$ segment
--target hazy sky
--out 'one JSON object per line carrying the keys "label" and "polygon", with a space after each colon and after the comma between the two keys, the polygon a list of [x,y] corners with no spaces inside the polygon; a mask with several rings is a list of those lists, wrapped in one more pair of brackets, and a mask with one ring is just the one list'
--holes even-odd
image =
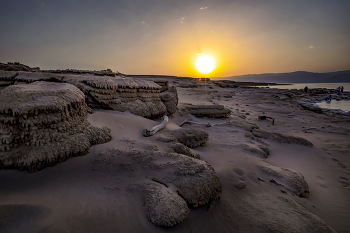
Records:
{"label": "hazy sky", "polygon": [[202,76],[195,69],[194,63],[201,53],[212,56],[216,61],[218,68],[207,77],[218,76],[228,76],[252,73],[285,72],[301,70],[317,72],[324,72],[350,69],[350,0],[215,0],[211,1],[189,0],[110,0],[104,1],[84,0],[0,0],[0,62],[17,61],[30,66],[39,66],[43,69],[64,69],[69,68],[98,70],[107,68],[127,74],[161,74],[185,76]]}

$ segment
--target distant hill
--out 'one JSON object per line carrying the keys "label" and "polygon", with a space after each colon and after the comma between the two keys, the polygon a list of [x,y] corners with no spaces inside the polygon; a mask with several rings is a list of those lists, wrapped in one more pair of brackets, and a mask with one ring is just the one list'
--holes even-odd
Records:
{"label": "distant hill", "polygon": [[318,73],[302,71],[298,71],[289,73],[275,73],[255,74],[251,74],[238,76],[234,76],[226,78],[219,78],[222,79],[228,79],[236,81],[253,82],[258,82],[281,83],[339,83],[350,82],[350,70],[345,70],[347,71],[343,71],[324,73]]}

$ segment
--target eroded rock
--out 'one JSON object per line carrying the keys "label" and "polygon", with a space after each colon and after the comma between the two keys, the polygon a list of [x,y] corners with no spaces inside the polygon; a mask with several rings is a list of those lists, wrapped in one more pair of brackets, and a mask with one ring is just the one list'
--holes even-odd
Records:
{"label": "eroded rock", "polygon": [[283,186],[291,191],[295,194],[299,196],[301,196],[305,193],[309,193],[309,187],[302,174],[291,169],[285,168],[276,167],[267,163],[259,168],[266,174],[274,178],[270,180],[271,183],[275,183],[277,185]]}
{"label": "eroded rock", "polygon": [[292,144],[296,144],[305,146],[309,146],[312,147],[313,145],[311,142],[306,139],[299,137],[273,132],[269,132],[258,129],[254,129],[251,131],[254,136],[259,138],[270,139],[274,141],[276,141],[280,143]]}
{"label": "eroded rock", "polygon": [[197,117],[220,118],[226,118],[230,116],[231,114],[231,110],[227,109],[222,105],[191,105],[190,106],[186,106],[183,110],[189,114],[191,114]]}
{"label": "eroded rock", "polygon": [[0,102],[2,103],[0,107],[0,168],[15,168],[32,172],[40,170],[47,166],[51,166],[58,162],[61,162],[70,157],[87,154],[91,144],[104,143],[111,139],[110,131],[107,127],[99,128],[91,126],[87,120],[87,111],[84,94],[77,88],[73,85],[60,83],[39,82],[35,82],[27,85],[14,85],[4,88],[0,94]]}
{"label": "eroded rock", "polygon": [[176,87],[171,87],[167,89],[169,90],[160,93],[160,98],[164,105],[166,106],[167,110],[167,115],[171,115],[175,113],[177,110],[178,100],[178,96],[177,92]]}
{"label": "eroded rock", "polygon": [[125,172],[130,179],[124,182],[130,184],[131,180],[144,187],[144,207],[146,214],[151,222],[159,226],[171,226],[182,221],[187,216],[188,212],[186,206],[195,207],[201,206],[206,204],[217,198],[221,192],[222,188],[220,180],[218,176],[214,170],[207,162],[186,156],[182,154],[147,150],[120,150],[114,149],[96,161],[96,167],[101,166],[105,170],[106,163],[119,173]]}
{"label": "eroded rock", "polygon": [[175,137],[178,141],[179,142],[191,148],[192,148],[203,145],[209,140],[209,135],[206,131],[199,129],[192,128],[184,129],[186,128],[183,128],[179,129],[171,131],[171,134],[175,136]]}
{"label": "eroded rock", "polygon": [[147,187],[144,191],[144,210],[149,220],[154,224],[158,226],[163,226],[170,227],[182,222],[186,218],[190,211],[185,200],[180,197],[177,193],[172,191],[163,185],[154,182],[147,185]]}

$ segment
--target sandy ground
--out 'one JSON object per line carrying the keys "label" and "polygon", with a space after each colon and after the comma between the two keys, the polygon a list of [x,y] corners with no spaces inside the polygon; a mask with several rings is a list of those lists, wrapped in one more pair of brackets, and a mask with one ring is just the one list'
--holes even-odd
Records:
{"label": "sandy ground", "polygon": [[[121,168],[122,158],[111,159],[109,150],[154,150],[167,151],[168,144],[141,136],[144,128],[148,129],[160,123],[124,112],[97,110],[87,118],[91,124],[98,126],[108,126],[112,131],[113,140],[105,144],[93,146],[88,155],[71,158],[64,162],[35,173],[30,173],[14,170],[0,170],[0,232],[243,232],[318,232],[307,228],[310,221],[320,218],[337,232],[349,232],[350,226],[350,122],[344,119],[331,117],[304,110],[295,103],[284,96],[282,90],[221,88],[210,84],[196,88],[178,88],[179,98],[179,109],[188,104],[221,104],[233,111],[232,117],[225,119],[216,119],[198,118],[178,112],[169,119],[169,123],[161,134],[177,128],[180,123],[186,119],[206,123],[218,123],[230,120],[234,123],[211,127],[201,125],[183,126],[199,128],[209,132],[210,138],[206,145],[192,149],[193,153],[199,153],[202,159],[210,163],[220,177],[223,188],[220,198],[209,205],[191,209],[190,213],[185,221],[172,228],[158,227],[149,222],[144,213],[140,180],[153,175]],[[268,163],[277,167],[283,167],[292,169],[303,174],[310,188],[310,193],[298,198],[293,192],[268,181],[272,178],[261,171],[260,166]],[[291,144],[284,144],[266,139],[259,141],[246,137],[250,123],[256,124],[263,130],[302,137],[312,142],[314,147]],[[261,144],[269,148],[270,154],[267,158],[247,148],[253,148]],[[273,126],[270,120],[257,121],[258,115],[267,115],[276,119]]]}

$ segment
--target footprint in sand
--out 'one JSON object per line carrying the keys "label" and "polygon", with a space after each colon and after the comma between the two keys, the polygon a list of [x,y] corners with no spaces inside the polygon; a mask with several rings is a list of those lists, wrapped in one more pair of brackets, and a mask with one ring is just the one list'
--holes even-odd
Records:
{"label": "footprint in sand", "polygon": [[341,184],[343,187],[348,187],[350,184],[348,183],[348,179],[345,177],[339,177],[339,180],[338,180]]}
{"label": "footprint in sand", "polygon": [[337,159],[335,158],[330,158],[334,161],[339,163],[337,163],[340,167],[344,168],[348,167],[343,163]]}

